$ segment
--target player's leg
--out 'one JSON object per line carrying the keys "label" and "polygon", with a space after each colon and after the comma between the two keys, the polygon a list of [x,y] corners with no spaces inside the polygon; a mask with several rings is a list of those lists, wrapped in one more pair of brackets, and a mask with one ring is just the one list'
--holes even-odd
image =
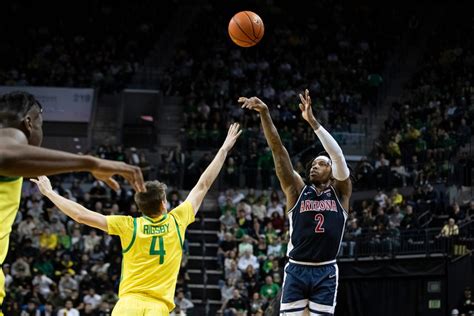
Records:
{"label": "player's leg", "polygon": [[291,316],[301,316],[306,314],[304,312],[308,305],[308,298],[307,294],[310,288],[308,281],[310,281],[310,275],[307,267],[290,263],[288,263],[284,270],[285,271],[282,289],[282,295],[280,303],[280,315]]}
{"label": "player's leg", "polygon": [[337,264],[318,267],[313,267],[312,280],[313,285],[309,299],[309,310],[311,316],[329,316],[334,315],[336,300],[338,282],[339,276]]}

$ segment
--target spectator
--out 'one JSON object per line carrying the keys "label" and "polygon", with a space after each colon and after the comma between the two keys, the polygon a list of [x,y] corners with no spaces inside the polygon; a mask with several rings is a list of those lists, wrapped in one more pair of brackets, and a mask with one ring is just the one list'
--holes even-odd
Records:
{"label": "spectator", "polygon": [[226,231],[232,228],[236,227],[237,223],[234,215],[232,214],[230,209],[226,209],[225,214],[220,216],[219,220],[222,226],[223,224],[224,228]]}
{"label": "spectator", "polygon": [[252,209],[245,199],[242,199],[237,205],[237,212],[240,212],[238,211],[243,210],[245,214],[246,219],[249,221],[253,220],[252,219]]}
{"label": "spectator", "polygon": [[88,315],[94,315],[94,316],[98,314],[98,311],[93,308],[91,304],[84,304],[84,308],[83,311],[79,312],[81,313],[81,316]]}
{"label": "spectator", "polygon": [[252,296],[252,298],[250,302],[250,311],[251,315],[255,315],[261,311],[263,312],[264,308],[264,301],[261,297],[259,292],[254,292]]}
{"label": "spectator", "polygon": [[49,226],[51,230],[51,232],[57,235],[62,231],[66,229],[65,228],[64,224],[60,221],[58,216],[52,216],[51,219],[51,223]]}
{"label": "spectator", "polygon": [[280,258],[276,257],[274,257],[272,261],[272,263],[270,271],[269,270],[268,275],[272,276],[274,282],[278,284],[282,284],[283,278],[283,267],[279,264],[280,260]]}
{"label": "spectator", "polygon": [[94,309],[98,308],[98,307],[102,301],[102,297],[98,294],[96,293],[95,289],[91,287],[88,292],[87,295],[84,296],[83,300],[84,304],[90,304],[93,310]]}
{"label": "spectator", "polygon": [[248,308],[248,303],[240,294],[239,290],[235,289],[233,292],[232,298],[231,298],[225,302],[222,306],[220,310],[221,314],[223,311],[224,315],[224,316],[239,315],[239,313],[241,313],[245,312]]}
{"label": "spectator", "polygon": [[252,265],[248,265],[242,277],[243,282],[246,287],[248,293],[253,293],[257,291],[258,289],[258,276],[255,270]]}
{"label": "spectator", "polygon": [[381,208],[385,208],[388,206],[389,200],[387,195],[380,189],[378,189],[378,191],[374,198],[375,202],[377,202],[378,206],[383,207]]}
{"label": "spectator", "polygon": [[57,316],[78,316],[80,315],[79,311],[75,308],[73,306],[73,301],[69,299],[65,301],[65,307],[59,310]]}
{"label": "spectator", "polygon": [[247,250],[244,254],[244,255],[239,258],[238,264],[238,268],[243,272],[246,270],[249,265],[250,265],[256,270],[258,269],[260,265],[257,259],[251,252],[252,251]]}
{"label": "spectator", "polygon": [[267,257],[268,248],[267,245],[265,238],[265,235],[259,235],[258,237],[258,241],[255,251],[256,256],[257,256],[259,261],[265,260]]}
{"label": "spectator", "polygon": [[364,188],[368,188],[372,187],[374,183],[372,177],[374,172],[374,168],[369,162],[367,158],[368,157],[362,157],[360,161],[358,163],[354,171],[355,172],[355,176],[359,187]]}
{"label": "spectator", "polygon": [[399,228],[404,217],[400,210],[400,206],[401,205],[397,204],[393,207],[393,211],[392,213],[389,217],[389,223],[390,227],[395,228]]}
{"label": "spectator", "polygon": [[68,250],[71,248],[72,244],[72,240],[70,236],[71,235],[68,235],[64,226],[58,234],[58,245],[60,248],[61,249]]}
{"label": "spectator", "polygon": [[91,253],[96,246],[101,242],[102,238],[102,237],[97,235],[97,233],[95,229],[91,229],[89,233],[90,234],[83,237],[84,243],[84,251],[87,253]]}
{"label": "spectator", "polygon": [[254,204],[252,207],[252,214],[261,222],[263,222],[265,217],[266,215],[267,217],[267,210],[265,204],[265,200],[263,196],[260,196],[258,199],[257,204]]}
{"label": "spectator", "polygon": [[231,266],[233,261],[237,262],[238,258],[237,257],[237,252],[233,250],[230,250],[224,261],[224,268],[226,271],[230,270]]}
{"label": "spectator", "polygon": [[16,279],[20,279],[18,280],[25,279],[31,277],[30,265],[29,264],[25,257],[20,257],[12,264],[11,269],[11,275]]}
{"label": "spectator", "polygon": [[268,247],[267,254],[267,256],[271,256],[276,257],[278,258],[283,257],[283,249],[282,245],[281,238],[279,235],[276,239],[273,239]]}
{"label": "spectator", "polygon": [[398,191],[398,189],[394,188],[392,191],[390,199],[390,205],[393,206],[400,205],[403,201],[403,197]]}
{"label": "spectator", "polygon": [[97,201],[102,202],[106,200],[107,196],[107,191],[104,184],[100,181],[94,181],[93,185],[89,192],[90,198],[93,203],[96,203]]}
{"label": "spectator", "polygon": [[461,224],[466,218],[465,214],[461,209],[458,203],[454,203],[452,206],[452,210],[450,216],[450,218],[453,218],[457,224]]}
{"label": "spectator", "polygon": [[249,229],[251,228],[252,224],[247,218],[244,209],[240,209],[237,213],[237,225],[242,234],[244,234],[248,233]]}
{"label": "spectator", "polygon": [[358,224],[357,220],[354,220],[350,221],[348,226],[346,229],[341,246],[340,255],[344,257],[345,249],[348,248],[348,251],[347,256],[352,257],[354,256],[355,248],[357,240],[357,238],[361,235],[362,231],[362,230],[359,226],[358,228]]}
{"label": "spectator", "polygon": [[[61,298],[65,299],[68,298],[72,297],[79,289],[79,285],[77,281],[68,273],[66,273],[66,274],[62,276],[59,282],[59,291]],[[65,307],[69,309],[68,310],[73,307],[72,306],[72,302],[71,301],[71,306],[68,308],[67,302]]]}
{"label": "spectator", "polygon": [[235,289],[235,284],[237,280],[233,279],[227,278],[225,282],[222,284],[220,289],[221,293],[221,298],[224,303],[230,299],[231,299]]}
{"label": "spectator", "polygon": [[27,305],[26,309],[21,312],[20,316],[38,316],[40,315],[40,311],[37,307],[37,305],[35,301],[33,300],[29,300]]}
{"label": "spectator", "polygon": [[377,185],[385,187],[388,185],[388,181],[390,172],[390,164],[389,160],[386,159],[384,154],[382,152],[379,156],[379,158],[375,163],[375,174],[377,182]]}
{"label": "spectator", "polygon": [[244,255],[244,254],[248,252],[253,255],[253,247],[251,237],[247,235],[244,235],[242,239],[242,241],[239,245],[238,249],[239,257]]}
{"label": "spectator", "polygon": [[249,236],[254,240],[258,240],[260,235],[261,235],[264,233],[264,229],[257,217],[254,217],[252,221],[253,223],[253,225],[249,232]]}
{"label": "spectator", "polygon": [[194,306],[194,304],[184,296],[184,292],[182,290],[178,290],[175,299],[175,305],[178,307],[182,314],[186,315],[187,311],[193,308]]}
{"label": "spectator", "polygon": [[36,274],[31,283],[35,286],[39,286],[39,291],[45,300],[49,295],[51,291],[50,286],[54,284],[53,280],[48,277],[43,273],[39,272],[40,273]]}
{"label": "spectator", "polygon": [[223,265],[226,256],[229,256],[230,251],[234,251],[234,253],[237,249],[237,243],[236,243],[233,235],[229,232],[228,232],[224,234],[224,240],[220,242],[217,253],[219,260],[220,264]]}
{"label": "spectator", "polygon": [[44,305],[44,309],[40,316],[56,316],[57,314],[53,306],[50,302],[46,302]]}
{"label": "spectator", "polygon": [[377,214],[374,221],[375,229],[381,225],[383,225],[386,229],[389,225],[389,218],[385,213],[384,207],[380,206],[377,209]]}
{"label": "spectator", "polygon": [[5,281],[5,288],[6,292],[8,292],[11,284],[13,283],[13,278],[11,274],[10,273],[10,266],[7,262],[7,264],[3,264],[2,269],[4,275]]}
{"label": "spectator", "polygon": [[237,268],[237,263],[234,261],[232,261],[231,264],[230,269],[226,271],[225,272],[226,277],[227,279],[240,280],[242,276],[242,272]]}
{"label": "spectator", "polygon": [[453,218],[449,218],[448,223],[444,225],[441,231],[439,236],[444,237],[450,237],[459,235],[459,229],[457,225],[456,226],[455,221]]}
{"label": "spectator", "polygon": [[21,221],[18,227],[17,231],[21,239],[22,239],[26,236],[31,236],[33,235],[33,231],[36,227],[36,225],[31,215],[27,215],[25,219],[26,220]]}
{"label": "spectator", "polygon": [[363,232],[365,233],[371,230],[374,226],[374,218],[373,218],[371,213],[372,213],[371,209],[372,207],[368,208],[364,208],[362,211],[362,216],[360,219],[360,226]]}
{"label": "spectator", "polygon": [[401,222],[400,223],[400,228],[406,230],[414,229],[418,228],[418,220],[416,216],[413,212],[413,208],[411,205],[407,205],[406,208],[406,212]]}
{"label": "spectator", "polygon": [[271,219],[271,222],[272,226],[275,230],[278,233],[282,232],[284,228],[285,222],[284,218],[278,213],[277,212],[273,212]]}
{"label": "spectator", "polygon": [[283,208],[281,204],[279,204],[278,200],[272,200],[271,203],[272,204],[268,207],[266,217],[271,218],[272,218],[274,213],[276,213],[281,217],[283,217],[284,213]]}
{"label": "spectator", "polygon": [[280,289],[279,285],[273,282],[273,280],[272,276],[267,276],[265,279],[265,285],[262,286],[260,291],[260,295],[265,299],[269,301],[275,297]]}
{"label": "spectator", "polygon": [[51,229],[48,227],[46,227],[40,237],[40,249],[43,250],[54,250],[56,249],[58,245],[58,241],[57,234],[51,232]]}

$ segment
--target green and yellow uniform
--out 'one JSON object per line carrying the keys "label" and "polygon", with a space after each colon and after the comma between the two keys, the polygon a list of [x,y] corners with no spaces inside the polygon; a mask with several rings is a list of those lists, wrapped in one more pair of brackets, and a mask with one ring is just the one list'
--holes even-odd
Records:
{"label": "green and yellow uniform", "polygon": [[107,216],[108,234],[120,236],[123,252],[122,273],[119,291],[119,300],[113,311],[113,316],[124,315],[130,316],[141,315],[168,315],[170,311],[174,309],[174,297],[177,278],[181,263],[183,242],[187,226],[194,221],[194,212],[190,202],[186,201],[168,213],[156,218],[143,217],[135,218],[128,216]]}
{"label": "green and yellow uniform", "polygon": [[[19,208],[23,178],[19,177],[8,177],[0,176],[0,254],[0,266],[2,265],[8,253],[9,241],[9,236],[12,229],[12,226]],[[0,306],[3,302],[5,295],[4,283],[5,279],[2,269],[0,267]],[[0,315],[4,315],[2,313],[0,308]]]}

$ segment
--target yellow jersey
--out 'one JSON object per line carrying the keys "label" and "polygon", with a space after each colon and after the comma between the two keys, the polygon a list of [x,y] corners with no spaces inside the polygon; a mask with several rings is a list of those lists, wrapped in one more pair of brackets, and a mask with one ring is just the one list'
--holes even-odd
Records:
{"label": "yellow jersey", "polygon": [[108,234],[120,236],[123,251],[122,272],[119,290],[119,297],[133,296],[150,301],[159,301],[165,303],[171,312],[174,308],[174,294],[182,257],[182,249],[187,226],[194,221],[194,211],[190,202],[186,201],[170,212],[157,218],[142,217],[136,218],[129,216],[107,216]]}
{"label": "yellow jersey", "polygon": [[17,214],[20,202],[23,178],[19,177],[8,177],[0,176],[0,251],[0,263],[2,265],[7,255],[9,243],[9,236],[12,229],[12,226]]}

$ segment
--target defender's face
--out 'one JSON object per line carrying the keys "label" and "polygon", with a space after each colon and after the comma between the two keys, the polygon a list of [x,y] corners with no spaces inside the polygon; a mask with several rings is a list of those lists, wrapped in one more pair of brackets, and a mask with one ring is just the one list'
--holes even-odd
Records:
{"label": "defender's face", "polygon": [[24,122],[25,126],[24,126],[27,131],[28,143],[33,146],[41,146],[43,138],[43,132],[42,128],[43,124],[43,117],[42,112],[38,106],[33,106],[28,112],[25,117]]}

